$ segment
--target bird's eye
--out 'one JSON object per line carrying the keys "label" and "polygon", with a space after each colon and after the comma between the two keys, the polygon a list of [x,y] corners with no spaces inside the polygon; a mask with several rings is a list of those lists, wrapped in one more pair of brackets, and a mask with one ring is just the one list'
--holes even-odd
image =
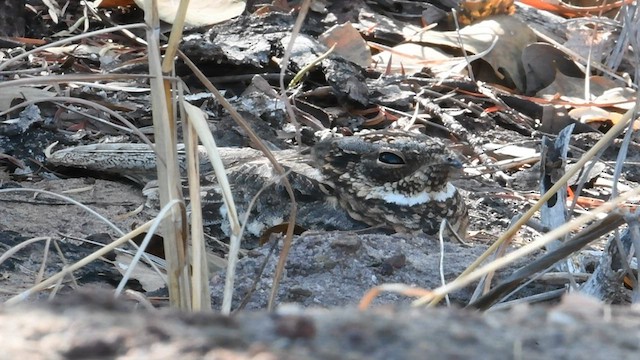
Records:
{"label": "bird's eye", "polygon": [[403,165],[406,163],[405,162],[404,158],[400,155],[396,153],[386,151],[379,153],[378,160],[380,162],[391,165]]}
{"label": "bird's eye", "polygon": [[458,169],[463,167],[462,163],[457,159],[453,157],[447,157],[446,160],[446,164],[454,168],[458,168]]}

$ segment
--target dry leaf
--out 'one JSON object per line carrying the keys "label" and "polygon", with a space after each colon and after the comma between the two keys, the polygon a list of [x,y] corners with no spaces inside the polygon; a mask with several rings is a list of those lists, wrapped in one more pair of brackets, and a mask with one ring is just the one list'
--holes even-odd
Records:
{"label": "dry leaf", "polygon": [[551,45],[544,43],[535,43],[529,45],[523,50],[522,57],[522,61],[525,73],[526,83],[526,94],[534,94],[538,91],[552,84],[555,79],[556,70],[568,76],[575,77],[583,76],[583,73],[577,65],[565,54],[560,50]]}
{"label": "dry leaf", "polygon": [[52,97],[56,96],[56,93],[35,88],[31,87],[5,87],[0,93],[0,112],[5,111],[11,107],[11,103],[14,99],[18,99],[33,100]]}
{"label": "dry leaf", "polygon": [[[134,279],[138,281],[146,292],[153,292],[167,285],[164,279],[148,265],[142,262],[138,262],[131,275],[131,279]],[[116,270],[123,275],[127,272],[133,258],[134,257],[128,254],[121,253],[116,255]]]}
{"label": "dry leaf", "polygon": [[599,96],[594,99],[594,103],[599,104],[616,104],[610,106],[623,110],[628,110],[632,108],[635,104],[636,90],[626,87],[611,87],[606,90]]}
{"label": "dry leaf", "polygon": [[[607,90],[619,87],[619,83],[614,80],[599,76],[591,76],[589,79],[589,93],[585,99],[585,79],[567,76],[557,70],[555,81],[547,87],[541,90],[537,94],[538,97],[555,97],[559,95],[566,101],[577,103],[594,102],[600,95],[605,94]],[[597,101],[604,104],[604,101],[599,100]],[[628,99],[634,96],[630,96]]]}
{"label": "dry leaf", "polygon": [[458,32],[453,31],[445,32],[429,31],[423,32],[411,38],[409,41],[448,46],[459,49],[461,42],[465,50],[474,54],[487,53],[482,59],[489,63],[499,77],[503,78],[505,73],[509,76],[520,91],[525,91],[524,72],[521,60],[523,51],[526,46],[536,41],[536,36],[526,24],[511,16],[496,16],[465,27]]}
{"label": "dry leaf", "polygon": [[353,26],[349,21],[340,25],[336,25],[332,27],[319,36],[318,40],[330,48],[335,45],[334,53],[364,68],[370,67],[372,61],[370,50],[365,41],[357,30]]}
{"label": "dry leaf", "polygon": [[[189,26],[204,26],[216,24],[230,19],[241,14],[244,10],[246,5],[246,1],[240,0],[190,0],[185,20],[185,24]],[[180,0],[157,0],[159,17],[163,21],[169,23],[173,23],[179,6]],[[135,0],[137,6],[144,9],[144,0]]]}
{"label": "dry leaf", "polygon": [[[582,123],[589,124],[595,123],[610,122],[615,125],[621,120],[623,115],[619,113],[613,112],[608,111],[604,109],[591,106],[593,107],[580,107],[569,111],[569,115]],[[633,129],[637,131],[640,127],[640,122],[636,120],[633,125]]]}
{"label": "dry leaf", "polygon": [[537,150],[532,148],[515,145],[493,144],[486,144],[483,148],[490,152],[492,156],[499,160],[515,158],[522,157],[531,157],[537,155]]}
{"label": "dry leaf", "polygon": [[441,50],[434,48],[412,43],[404,43],[385,50],[379,53],[373,57],[374,63],[378,69],[388,68],[391,73],[399,73],[403,72],[411,74],[419,72],[425,67],[431,67],[437,64],[447,63],[453,58]]}

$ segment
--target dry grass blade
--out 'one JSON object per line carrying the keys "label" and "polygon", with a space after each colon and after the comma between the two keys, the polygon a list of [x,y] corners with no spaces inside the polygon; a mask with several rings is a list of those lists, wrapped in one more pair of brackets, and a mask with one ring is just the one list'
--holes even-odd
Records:
{"label": "dry grass blade", "polygon": [[435,303],[441,299],[444,295],[456,290],[461,289],[477,279],[490,272],[501,268],[513,262],[522,257],[540,249],[557,238],[563,236],[569,232],[597,218],[600,214],[610,212],[625,201],[635,196],[640,195],[640,187],[622,195],[585,214],[542,236],[533,242],[526,245],[476,270],[466,272],[466,274],[460,276],[445,286],[433,290],[433,294],[415,301],[413,305],[418,306],[424,305],[428,303]]}
{"label": "dry grass blade", "polygon": [[85,266],[89,263],[105,255],[114,250],[118,247],[129,241],[133,238],[145,232],[156,222],[161,218],[157,218],[146,223],[95,252],[74,264],[64,269],[60,272],[54,275],[31,288],[11,298],[4,303],[10,305],[16,304],[25,300],[32,294],[54,284],[68,274]]}
{"label": "dry grass blade", "polygon": [[[294,193],[287,177],[283,177],[283,183],[291,200],[291,211],[287,229],[282,249],[278,261],[268,302],[268,309],[273,310],[275,306],[276,298],[280,282],[291,245],[294,231],[297,213],[297,205]],[[295,40],[300,31],[303,22],[309,9],[311,0],[304,0],[300,6],[299,13],[291,33],[291,37],[287,46],[282,60],[280,74],[280,94],[290,121],[294,126],[296,130],[295,138],[298,144],[301,144],[299,126],[293,109],[287,97],[284,81],[287,65],[289,61]],[[279,164],[274,166],[281,176],[285,173],[283,168]]]}
{"label": "dry grass blade", "polygon": [[240,244],[241,228],[229,182],[215,142],[206,122],[205,115],[200,109],[182,100],[181,105],[188,115],[189,122],[189,126],[194,128],[207,152],[216,176],[217,181],[221,188],[223,197],[231,227],[231,235],[229,255],[229,260],[226,277],[222,308],[222,312],[226,314],[230,313],[233,290],[235,271],[235,266],[240,248]]}
{"label": "dry grass blade", "polygon": [[59,46],[94,36],[119,31],[133,29],[139,29],[146,28],[147,24],[134,23],[136,24],[121,25],[98,30],[70,37],[41,46],[21,54],[2,63],[0,63],[0,71],[2,71],[14,62],[27,58],[32,55],[48,48]]}
{"label": "dry grass blade", "polygon": [[[252,142],[259,150],[263,152],[272,165],[279,176],[283,176],[285,172],[284,168],[280,165],[275,157],[253,130],[241,116],[213,85],[207,78],[195,65],[190,59],[181,52],[177,52],[179,56],[207,89],[213,94],[216,99],[229,113],[234,120],[243,130],[248,135]],[[295,201],[293,190],[286,176],[282,177],[282,183],[286,190],[292,202],[291,207],[291,212],[288,221],[287,231],[285,237],[285,245],[283,248],[283,255],[288,249],[287,244],[290,244],[293,235],[295,222],[297,205]]]}
{"label": "dry grass blade", "polygon": [[[156,150],[158,155],[157,168],[160,203],[162,207],[174,200],[182,201],[181,187],[176,149],[176,127],[171,106],[170,91],[164,84],[161,63],[159,35],[159,20],[155,1],[145,1],[145,21],[148,25],[146,36],[148,47],[149,71],[152,76],[150,83],[152,112],[156,146]],[[187,309],[191,306],[190,298],[191,294],[186,262],[186,213],[172,206],[170,214],[163,225],[164,245],[167,268],[169,295],[171,305],[176,308]]]}
{"label": "dry grass blade", "polygon": [[[200,178],[199,165],[198,136],[195,130],[188,121],[183,121],[183,130],[185,147],[185,151],[187,159],[187,175],[189,186],[189,192],[191,211],[190,221],[191,237],[191,263],[192,269],[191,273],[192,309],[194,311],[211,310],[211,299],[208,289],[209,280],[208,276],[209,274],[203,227],[203,222],[202,209],[200,195]],[[187,119],[186,111],[184,106],[180,106],[181,119]],[[180,102],[184,101],[181,96]]]}
{"label": "dry grass blade", "polygon": [[[624,223],[622,215],[618,212],[614,212],[598,222],[590,225],[581,231],[571,239],[563,243],[559,246],[549,251],[535,260],[514,272],[500,283],[480,298],[468,305],[472,307],[485,310],[498,301],[500,296],[507,294],[518,287],[522,281],[535,274],[541,272],[578,251],[582,249],[588,244],[596,240],[602,236],[615,230]],[[570,276],[573,272],[573,268],[571,272],[567,272]]]}
{"label": "dry grass blade", "polygon": [[[76,82],[94,82],[114,80],[122,79],[137,80],[144,78],[150,78],[151,76],[147,74],[63,74],[61,75],[46,75],[35,78],[23,78],[7,81],[0,82],[0,88],[13,87],[18,87],[26,85],[43,84],[52,84]],[[19,105],[1,113],[3,115],[20,107]]]}
{"label": "dry grass blade", "polygon": [[336,44],[334,44],[331,48],[324,53],[302,68],[287,85],[287,89],[291,89],[299,84],[302,80],[304,76],[325,59],[335,50]]}
{"label": "dry grass blade", "polygon": [[36,282],[40,282],[44,277],[44,273],[46,266],[47,259],[48,259],[51,242],[50,238],[45,241],[45,244],[43,254],[42,262],[36,277]]}
{"label": "dry grass blade", "polygon": [[[190,293],[188,297],[189,308],[196,311],[211,308],[209,292],[205,290],[208,284],[208,273],[204,243],[203,225],[199,193],[199,181],[197,139],[191,126],[186,126],[185,137],[184,141],[187,147],[186,152],[187,156],[189,191],[192,209],[190,228],[191,232],[191,265],[191,269],[189,285]],[[171,92],[171,83],[167,80],[175,68],[174,61],[177,50],[182,37],[189,0],[181,0],[173,24],[162,64],[162,71],[164,78],[164,87],[167,100],[166,105],[168,114],[173,114],[173,99],[169,99]],[[194,117],[190,113],[190,108],[185,107],[186,102],[182,99],[182,86],[179,82],[180,106],[181,119],[186,119],[188,113],[190,118]],[[171,121],[172,130],[171,135],[175,135],[175,122]],[[186,236],[182,241],[187,241]],[[188,257],[184,260],[189,262]]]}
{"label": "dry grass blade", "polygon": [[[611,128],[588,152],[584,154],[576,164],[565,173],[563,177],[556,182],[514,225],[510,228],[475,261],[453,282],[458,284],[462,283],[469,284],[468,280],[462,281],[480,265],[492,253],[505,241],[513,236],[561,187],[565,186],[569,179],[577,173],[590,160],[624,130],[636,113],[637,107],[634,107],[626,112],[618,123]],[[432,305],[437,304],[448,291],[439,294],[434,298],[426,300],[428,302]],[[562,236],[572,229],[564,226],[558,229],[562,229],[566,230],[555,236]],[[415,303],[417,305],[425,305],[425,299]],[[553,231],[542,237],[544,238],[548,235],[558,231]],[[537,244],[541,239],[529,245]],[[441,291],[447,287],[441,287]]]}
{"label": "dry grass blade", "polygon": [[369,290],[362,298],[358,306],[359,310],[366,310],[380,293],[385,292],[389,292],[398,293],[406,296],[415,297],[420,297],[429,296],[433,293],[429,290],[418,288],[413,287],[405,284],[397,283],[392,283],[388,284],[383,284],[375,287]]}
{"label": "dry grass blade", "polygon": [[32,238],[24,241],[17,245],[12,247],[0,256],[0,264],[1,264],[23,248],[33,243],[35,243],[39,241],[50,241],[51,237],[35,237],[37,238]]}
{"label": "dry grass blade", "polygon": [[[144,253],[157,229],[160,224],[160,221],[155,221],[152,225],[142,241],[133,258],[129,264],[126,272],[120,282],[115,291],[116,296],[120,295],[132,274],[135,267]],[[174,199],[162,208],[158,215],[156,216],[155,220],[164,219],[167,213],[176,205],[184,206],[184,202]]]}
{"label": "dry grass blade", "polygon": [[165,75],[171,72],[174,66],[174,59],[180,42],[181,42],[187,10],[189,5],[189,0],[181,0],[179,4],[175,19],[173,23],[166,50],[162,66],[162,70]]}
{"label": "dry grass blade", "polygon": [[46,194],[46,195],[58,198],[80,207],[84,210],[88,212],[106,224],[120,236],[123,236],[125,233],[119,228],[114,224],[103,216],[92,209],[81,203],[69,197],[63,195],[48,191],[39,189],[25,188],[9,188],[7,189],[0,189],[0,193],[23,192],[29,192]]}

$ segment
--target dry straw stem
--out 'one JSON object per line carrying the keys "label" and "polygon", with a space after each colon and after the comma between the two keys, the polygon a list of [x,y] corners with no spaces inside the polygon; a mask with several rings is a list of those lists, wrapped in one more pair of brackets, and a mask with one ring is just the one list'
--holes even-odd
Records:
{"label": "dry straw stem", "polygon": [[[118,120],[127,126],[127,128],[103,121],[103,123],[122,131],[133,133],[140,137],[141,140],[147,144],[153,149],[154,147],[148,138],[136,127],[124,117],[107,107],[97,103],[84,99],[62,96],[56,96],[37,99],[27,100],[0,113],[0,117],[18,109],[23,108],[29,105],[44,102],[57,102],[78,103],[105,112]],[[64,75],[46,76],[34,78],[13,80],[0,83],[0,89],[7,87],[16,87],[24,85],[31,85],[47,83],[57,84],[62,83],[72,83],[80,80],[91,81],[102,81],[114,79],[137,79],[141,77],[147,77],[150,75],[114,74],[86,75],[68,75]]]}
{"label": "dry straw stem", "polygon": [[41,282],[44,277],[44,271],[46,267],[46,263],[48,258],[50,246],[51,244],[51,240],[50,238],[45,241],[45,246],[41,265],[38,272],[36,276],[36,283]]}
{"label": "dry straw stem", "polygon": [[145,236],[129,265],[127,269],[115,291],[115,296],[119,296],[122,292],[140,259],[143,255],[152,238],[161,222],[160,219],[164,219],[167,213],[176,205],[184,207],[184,202],[174,199],[161,209],[161,210],[154,220],[159,220],[154,222]]}
{"label": "dry straw stem", "polygon": [[94,36],[118,31],[140,28],[146,28],[147,24],[135,23],[136,24],[121,25],[98,30],[74,36],[50,43],[41,46],[21,54],[0,64],[0,72],[6,68],[11,64],[48,48],[55,47]]}
{"label": "dry straw stem", "polygon": [[[22,242],[11,248],[4,253],[0,257],[0,264],[1,264],[5,261],[11,257],[20,250],[25,247],[33,243],[35,243],[39,241],[45,241],[49,242],[52,238],[48,236],[46,237],[38,237],[29,239]],[[45,261],[43,261],[44,265]]]}
{"label": "dry straw stem", "polygon": [[217,181],[221,188],[224,202],[227,208],[228,217],[231,225],[231,234],[228,264],[223,297],[222,312],[225,314],[230,314],[235,272],[235,267],[240,249],[240,243],[241,229],[229,181],[227,176],[214,139],[208,127],[204,114],[201,109],[182,100],[181,105],[187,114],[189,121],[189,126],[194,129],[203,145],[206,149],[211,163],[216,176]]}
{"label": "dry straw stem", "polygon": [[[0,88],[9,87],[17,87],[25,85],[44,84],[72,83],[81,81],[92,82],[104,81],[120,79],[138,80],[141,78],[150,78],[151,76],[147,74],[65,74],[61,75],[50,75],[17,79],[8,81],[0,82]],[[3,112],[0,114],[5,114],[20,107],[20,105],[16,105],[10,109]]]}
{"label": "dry straw stem", "polygon": [[[285,175],[285,171],[274,156],[241,116],[204,75],[186,55],[178,50],[178,55],[207,89],[212,93],[218,102],[226,109],[237,124],[241,127],[249,137],[254,145],[263,152],[274,168],[279,176]],[[295,223],[296,209],[296,204],[293,190],[286,176],[283,176],[282,182],[292,202],[291,212],[288,221],[287,231],[285,237],[285,245],[283,252],[286,245],[291,243]],[[229,274],[229,269],[232,269],[231,262],[231,252],[229,258],[229,264],[227,274]]]}
{"label": "dry straw stem", "polygon": [[[37,194],[42,193],[50,196],[55,197],[73,204],[81,208],[91,214],[97,218],[101,221],[105,223],[120,236],[124,236],[126,234],[113,223],[109,220],[100,214],[89,207],[69,197],[56,193],[44,190],[39,189],[23,188],[10,188],[8,189],[0,189],[0,193],[21,192],[33,192]],[[153,261],[145,254],[143,254],[145,261],[161,276],[163,273],[159,270],[154,261]],[[135,242],[131,241],[130,245],[137,249],[138,247]]]}
{"label": "dry straw stem", "polygon": [[[505,241],[513,236],[562,186],[566,186],[567,181],[575,174],[602,149],[604,148],[624,130],[636,113],[638,107],[634,107],[626,112],[617,124],[616,124],[597,142],[595,146],[585,153],[575,165],[566,172],[564,176],[553,185],[530,209],[489,248],[456,279],[452,282],[435,290],[433,297],[426,297],[415,302],[414,305],[418,306],[427,304],[435,305],[449,292],[462,288],[478,277],[504,266],[517,259],[516,255],[523,256],[540,248],[549,242],[566,234],[575,228],[595,218],[595,215],[613,208],[620,203],[639,191],[639,189],[635,190],[604,204],[596,210],[584,215],[569,223],[546,234],[536,241],[517,250],[502,259],[498,259],[478,270],[474,271],[481,263]],[[493,264],[501,264],[496,266]]]}
{"label": "dry straw stem", "polygon": [[[202,112],[196,113],[182,97],[182,86],[179,82],[180,110],[181,118],[190,120],[185,128],[185,141],[188,171],[187,175],[192,209],[190,226],[191,232],[191,265],[188,258],[184,259],[191,268],[188,287],[190,291],[188,308],[193,311],[198,311],[212,308],[208,290],[208,273],[204,243],[203,225],[200,201],[200,181],[198,167],[199,159],[198,159],[196,130],[191,125],[194,117],[203,117]],[[167,47],[165,51],[161,70],[164,77],[164,86],[166,99],[167,114],[174,115],[173,102],[171,95],[171,83],[167,80],[175,68],[174,63],[177,50],[182,37],[189,0],[181,0],[172,27]],[[175,139],[175,121],[171,121],[171,135]],[[235,211],[232,198],[224,198],[226,204],[228,200],[232,203],[230,207]],[[211,136],[207,126],[201,137],[208,135]],[[209,152],[209,158],[212,159],[213,153]],[[178,178],[176,186],[181,186]],[[186,236],[182,241],[187,241]],[[206,120],[201,119],[206,124]]]}
{"label": "dry straw stem", "polygon": [[615,209],[619,205],[629,199],[640,194],[640,188],[636,188],[606,203],[594,210],[581,216],[566,224],[544,235],[535,241],[520,248],[476,270],[459,277],[450,283],[446,285],[433,290],[433,294],[422,298],[413,303],[414,306],[419,306],[430,302],[434,304],[445,295],[451,292],[462,288],[468,285],[475,280],[490,272],[495,271],[519,259],[540,249],[547,244],[575,229],[597,218],[599,214],[609,212]]}
{"label": "dry straw stem", "polygon": [[[187,115],[188,120],[187,131],[191,133],[193,139],[187,146],[192,147],[186,152],[190,158],[190,163],[189,179],[192,210],[191,223],[193,244],[192,249],[193,273],[191,286],[193,310],[200,310],[203,306],[210,309],[211,305],[207,290],[208,282],[205,257],[204,238],[202,231],[202,217],[199,195],[199,175],[195,166],[198,162],[196,135],[198,136],[206,149],[217,179],[222,190],[223,200],[226,206],[231,227],[230,246],[228,268],[223,296],[222,313],[230,314],[234,283],[235,267],[240,249],[241,233],[237,212],[226,173],[218,152],[215,142],[206,122],[205,114],[198,108],[181,99],[181,108]],[[178,51],[178,46],[182,38],[182,32],[189,1],[181,0],[172,29],[162,68],[164,75],[168,75],[173,68],[174,57]],[[169,83],[165,81],[165,90],[169,93]],[[168,112],[172,112],[171,103],[168,103]]]}
{"label": "dry straw stem", "polygon": [[[149,72],[152,76],[150,80],[152,114],[156,145],[155,149],[158,155],[157,168],[160,202],[162,207],[174,200],[182,201],[181,190],[176,151],[176,127],[172,112],[168,112],[171,93],[164,85],[161,63],[159,35],[159,19],[155,0],[146,0],[144,5],[146,29],[146,38],[148,46]],[[167,269],[169,295],[170,303],[174,308],[187,309],[191,306],[189,282],[186,260],[186,213],[178,208],[172,207],[169,215],[163,224],[164,246]]]}
{"label": "dry straw stem", "polygon": [[114,250],[118,247],[129,241],[133,238],[145,232],[151,227],[153,223],[159,221],[161,218],[157,218],[146,223],[127,234],[123,236],[79,261],[31,288],[11,298],[4,303],[8,305],[12,305],[23,301],[28,298],[31,294],[44,289],[60,280],[65,276],[85,266],[89,263],[105,255]]}
{"label": "dry straw stem", "polygon": [[[201,118],[204,120],[202,111],[183,101],[185,111],[190,106],[197,111],[192,110],[194,116],[191,120],[189,126],[194,126],[203,145],[207,149],[208,155],[213,167],[222,192],[223,199],[227,207],[229,220],[231,224],[231,235],[227,269],[227,277],[225,280],[225,287],[222,304],[222,312],[228,315],[231,311],[231,300],[233,296],[233,278],[235,274],[235,269],[240,249],[240,225],[231,190],[223,165],[217,150],[213,150],[216,146],[208,126],[206,122],[196,121]],[[240,115],[213,85],[194,63],[186,56],[182,52],[178,51],[178,55],[191,70],[205,87],[211,92],[218,102],[228,111],[231,116],[246,132],[254,143],[275,166],[279,166],[275,158]]]}
{"label": "dry straw stem", "polygon": [[185,19],[189,3],[189,0],[181,0],[176,15],[176,17],[173,23],[162,66],[162,70],[165,75],[169,74],[174,69],[174,60],[179,44],[182,40],[182,37]]}
{"label": "dry straw stem", "polygon": [[[269,311],[274,310],[279,285],[283,274],[284,268],[292,242],[297,212],[297,204],[293,190],[286,175],[282,180],[291,200],[290,216],[282,249],[279,257],[267,306]],[[299,125],[292,107],[287,96],[284,81],[285,75],[295,40],[300,31],[303,22],[308,12],[311,0],[304,0],[300,7],[299,13],[291,33],[290,40],[286,48],[281,64],[279,84],[280,84],[280,96],[285,108],[290,121],[294,126],[296,130],[295,138],[297,143],[301,144]],[[274,163],[274,166],[280,175],[284,175],[285,171],[278,163],[277,167]]]}
{"label": "dry straw stem", "polygon": [[431,295],[433,293],[430,291],[425,289],[413,287],[412,286],[400,283],[391,283],[387,284],[383,284],[375,287],[367,291],[360,301],[358,306],[359,310],[366,310],[370,306],[373,301],[379,294],[383,292],[387,292],[398,293],[406,296],[415,297],[423,297]]}
{"label": "dry straw stem", "polygon": [[[336,44],[334,44],[331,48],[324,53],[302,68],[294,77],[290,82],[287,87],[287,89],[291,89],[299,84],[303,77],[317,65],[325,59],[335,50]],[[282,67],[285,68],[287,67]]]}
{"label": "dry straw stem", "polygon": [[[188,130],[194,138],[196,133],[206,149],[218,182],[222,190],[223,200],[227,208],[231,227],[230,246],[228,268],[223,297],[222,312],[226,314],[230,313],[236,262],[240,248],[240,226],[230,186],[213,137],[209,129],[203,112],[198,108],[181,99],[180,101],[181,109],[187,114],[188,122]],[[194,310],[211,307],[210,299],[206,290],[208,282],[204,248],[204,236],[202,232],[202,218],[199,200],[199,176],[196,169],[190,166],[198,163],[195,138],[189,146],[194,147],[186,153],[192,155],[189,162],[190,170],[188,174],[190,187],[190,194],[192,201],[192,262],[193,260],[191,283],[191,303]],[[213,86],[192,62],[177,49],[182,37],[182,30],[189,1],[182,0],[172,29],[162,68],[163,73],[167,75],[173,68],[174,57],[177,52],[196,75],[226,109],[231,112],[231,106]],[[167,105],[168,112],[173,113],[171,104],[168,100]],[[169,94],[169,84],[165,81],[165,92]],[[253,134],[250,129],[246,131]]]}
{"label": "dry straw stem", "polygon": [[[187,160],[187,175],[189,186],[189,192],[191,211],[190,221],[191,237],[191,278],[192,304],[191,309],[194,311],[211,310],[211,300],[208,289],[208,276],[209,272],[206,257],[206,252],[203,227],[203,220],[200,193],[200,182],[198,140],[198,136],[194,127],[190,126],[190,122],[183,121],[183,129],[185,148],[185,152]],[[184,106],[180,107],[181,114],[180,119],[187,119],[186,111]],[[180,102],[184,101],[181,90],[180,93]]]}

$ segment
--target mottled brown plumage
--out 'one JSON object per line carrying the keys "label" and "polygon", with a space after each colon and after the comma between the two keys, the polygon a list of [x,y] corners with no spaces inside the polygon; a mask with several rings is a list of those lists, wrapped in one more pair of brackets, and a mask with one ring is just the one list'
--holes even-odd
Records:
{"label": "mottled brown plumage", "polygon": [[449,181],[453,171],[463,166],[453,153],[439,140],[422,135],[408,132],[387,130],[363,135],[326,140],[316,145],[312,152],[314,165],[320,169],[324,177],[325,182],[342,207],[355,219],[372,226],[383,226],[399,232],[409,232],[422,231],[429,234],[436,234],[443,219],[447,219],[457,233],[464,238],[468,221],[467,208],[460,193]]}
{"label": "mottled brown plumage", "polygon": [[[449,182],[452,172],[462,165],[441,141],[420,134],[389,130],[348,137],[333,138],[321,141],[311,149],[311,158],[292,150],[276,151],[275,155],[288,171],[288,178],[294,188],[298,205],[297,224],[306,229],[325,230],[351,230],[374,226],[407,233],[420,231],[436,235],[443,219],[447,219],[459,235],[465,236],[467,221],[467,208],[458,190]],[[290,201],[274,169],[259,151],[246,148],[220,148],[238,211],[241,215],[248,211],[248,205],[261,188],[267,187],[256,201],[246,227],[245,237],[256,239],[266,230],[283,222],[290,212]],[[143,144],[101,144],[65,149],[48,155],[50,164],[78,167],[127,175],[143,182],[155,175],[155,154]],[[204,219],[211,235],[220,238],[228,236],[230,231],[225,206],[222,200],[219,187],[213,178],[213,183],[203,188],[202,198]],[[157,197],[151,188],[146,191],[152,200]]]}

